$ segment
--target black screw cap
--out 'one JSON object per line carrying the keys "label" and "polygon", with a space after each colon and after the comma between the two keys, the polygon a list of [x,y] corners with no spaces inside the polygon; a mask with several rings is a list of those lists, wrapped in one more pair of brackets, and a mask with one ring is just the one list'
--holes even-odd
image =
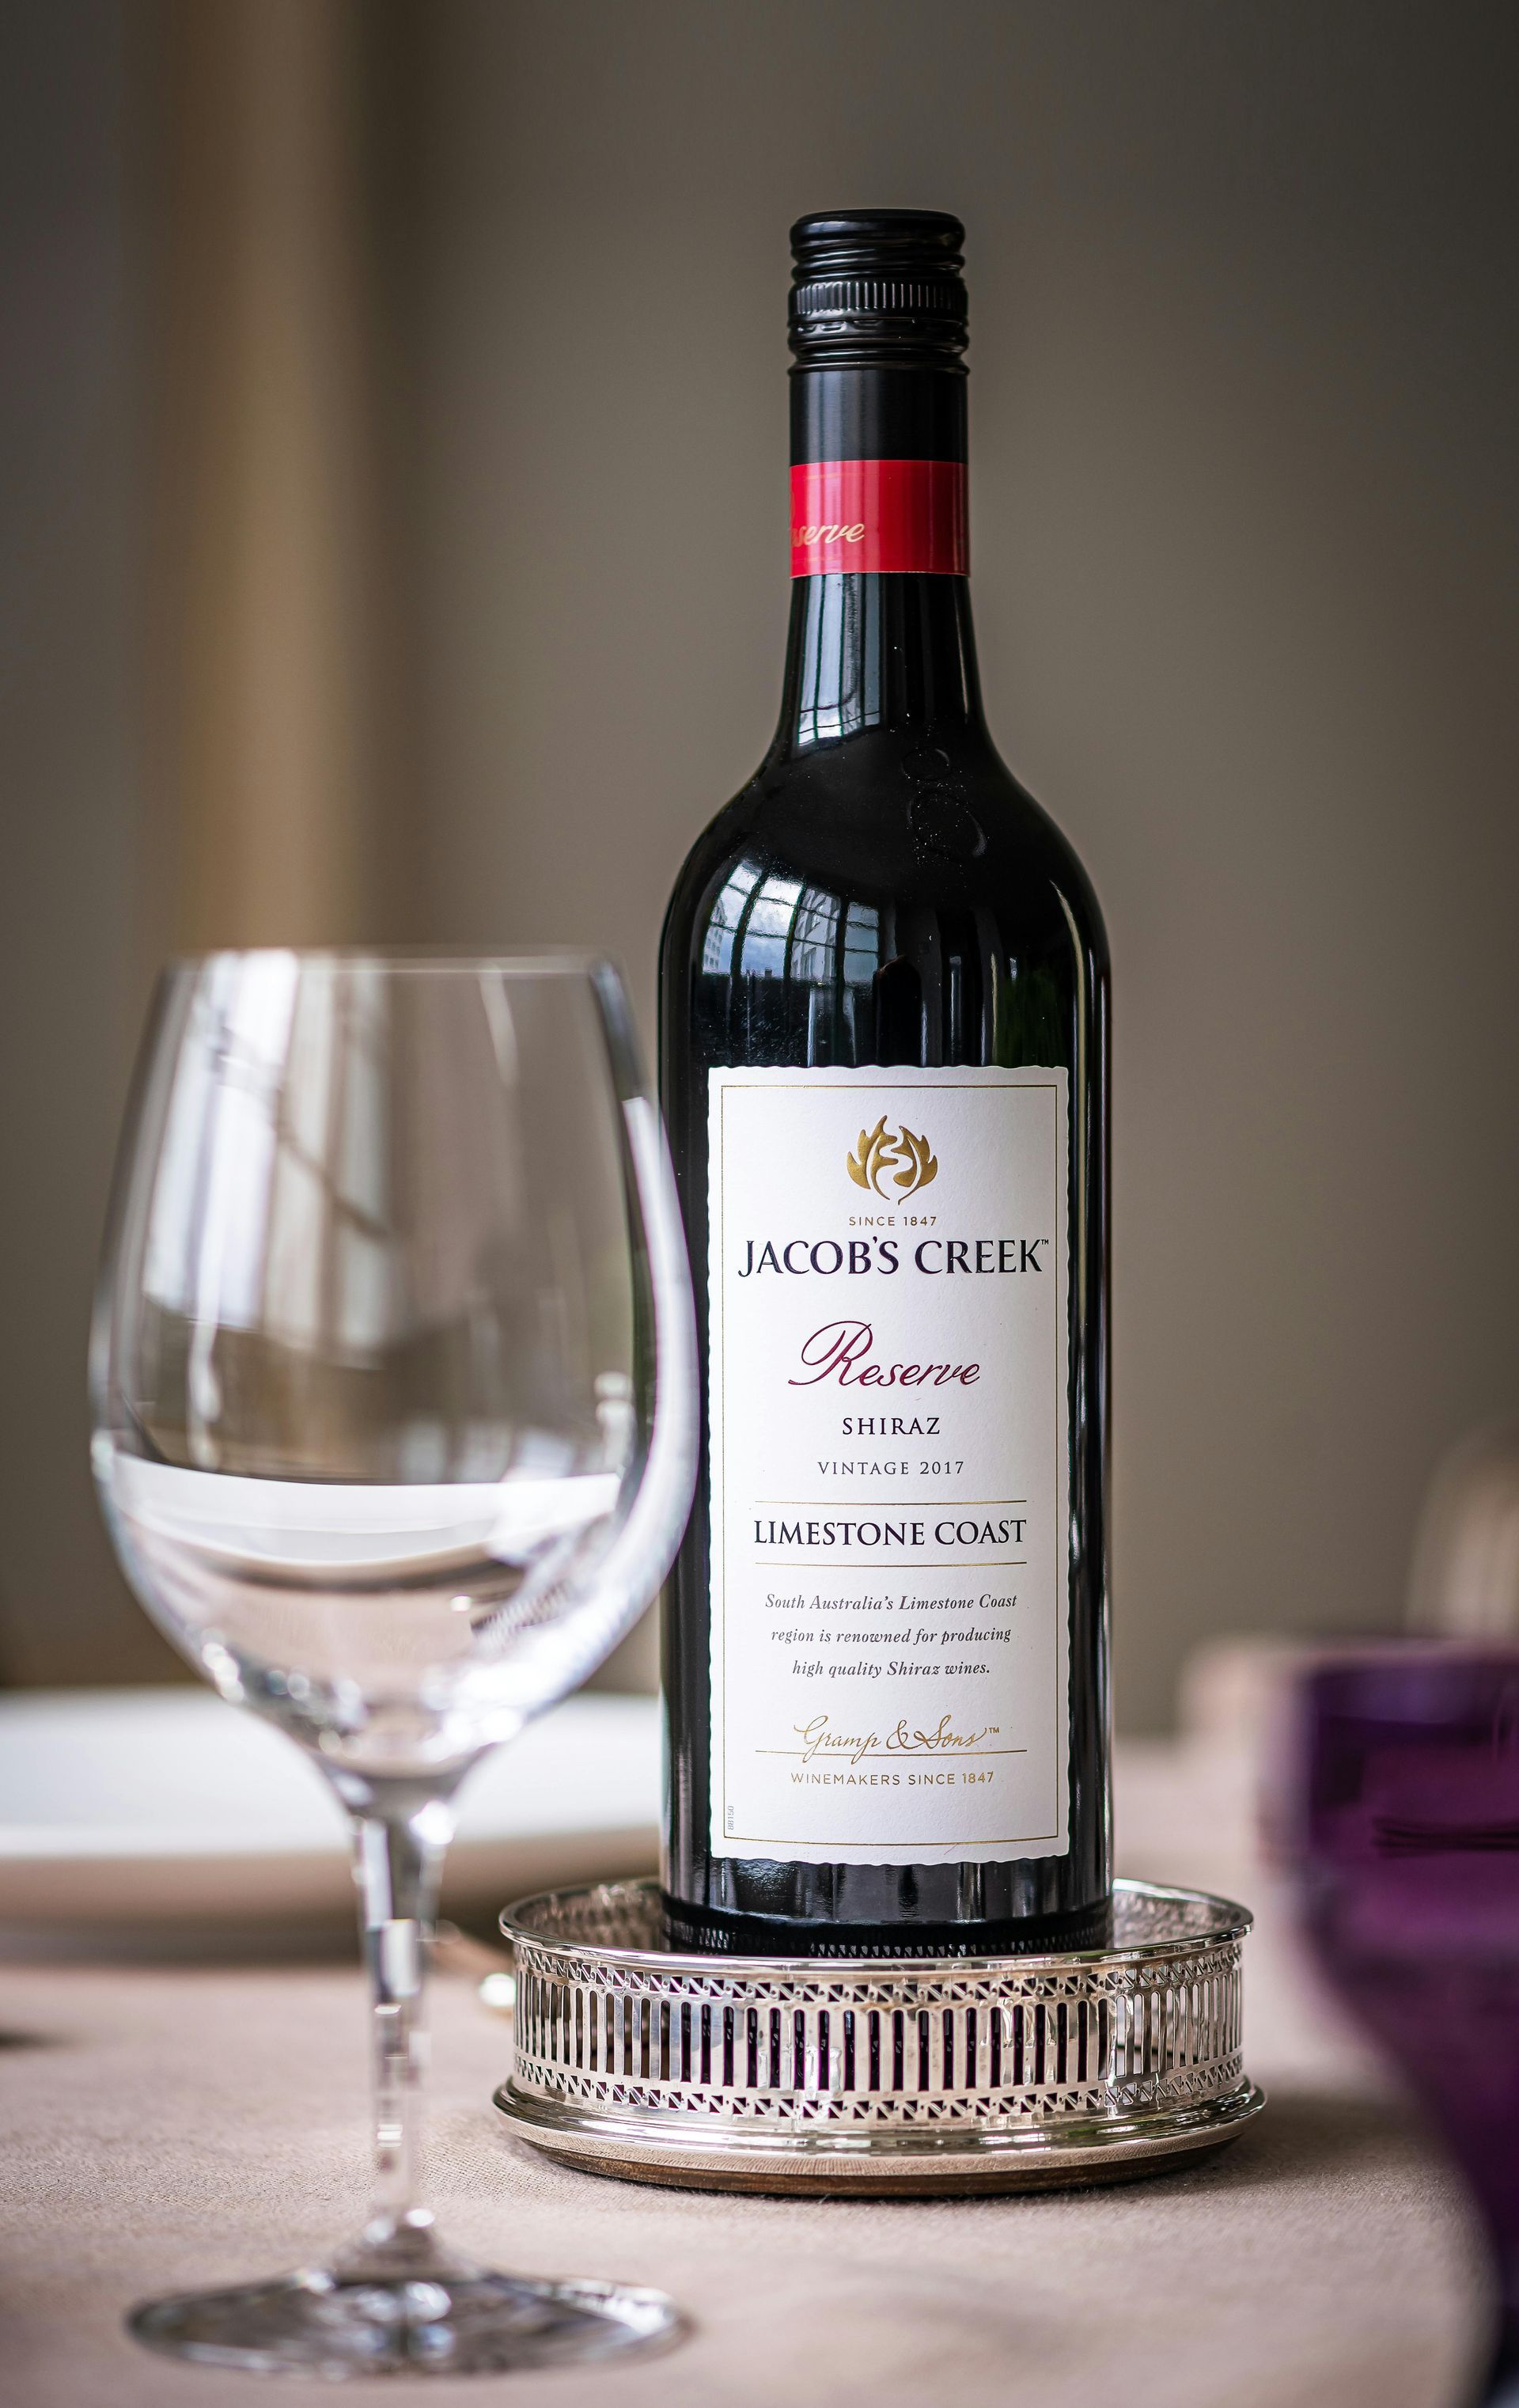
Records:
{"label": "black screw cap", "polygon": [[881,209],[816,213],[798,220],[790,236],[795,265],[790,306],[790,343],[799,366],[839,366],[888,362],[954,367],[967,342],[967,295],[962,275],[964,227],[953,216],[935,211]]}

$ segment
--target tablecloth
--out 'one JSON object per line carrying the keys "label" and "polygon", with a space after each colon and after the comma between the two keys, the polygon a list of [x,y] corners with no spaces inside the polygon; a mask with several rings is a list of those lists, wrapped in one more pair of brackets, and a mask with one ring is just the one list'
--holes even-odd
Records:
{"label": "tablecloth", "polygon": [[[663,2286],[691,2315],[695,2335],[672,2355],[609,2367],[454,2383],[449,2396],[511,2399],[523,2408],[990,2408],[1022,2401],[1063,2408],[1447,2408],[1463,2399],[1488,2313],[1485,2276],[1460,2188],[1413,2115],[1329,2014],[1295,1960],[1283,1902],[1220,1805],[1169,1751],[1128,1751],[1122,1789],[1125,1869],[1254,1892],[1262,1925],[1247,1949],[1247,2059],[1272,2094],[1268,2114],[1220,2158],[1128,2187],[997,2200],[888,2202],[732,2198],[632,2186],[553,2167],[504,2138],[488,2102],[508,2064],[509,2033],[458,1973],[434,1985],[435,2081],[427,2182],[445,2233],[480,2258],[523,2272],[596,2274]],[[274,2272],[314,2258],[356,2228],[365,2200],[364,2004],[352,1964],[75,1962],[0,1968],[0,2113],[5,2169],[0,2212],[0,2397],[12,2408],[216,2408],[250,2399],[254,2378],[180,2366],[142,2353],[122,2332],[122,2311],[142,2295]],[[356,2408],[396,2388],[367,2380],[344,2386]]]}

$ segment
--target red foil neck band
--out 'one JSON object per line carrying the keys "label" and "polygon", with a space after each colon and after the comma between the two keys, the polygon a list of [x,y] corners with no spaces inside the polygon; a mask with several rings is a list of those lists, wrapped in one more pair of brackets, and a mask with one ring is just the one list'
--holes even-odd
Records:
{"label": "red foil neck band", "polygon": [[795,465],[791,470],[792,577],[847,572],[963,576],[968,573],[967,470],[964,463],[923,460],[853,460]]}

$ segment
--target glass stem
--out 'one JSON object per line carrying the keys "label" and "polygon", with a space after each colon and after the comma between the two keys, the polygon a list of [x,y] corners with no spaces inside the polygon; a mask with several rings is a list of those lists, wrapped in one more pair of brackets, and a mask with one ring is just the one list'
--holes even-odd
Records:
{"label": "glass stem", "polygon": [[418,2200],[418,2162],[426,2044],[423,2015],[425,1978],[442,1863],[454,1821],[451,1797],[407,1783],[369,1783],[364,1805],[352,1813],[355,1881],[359,1891],[361,1934],[370,1979],[374,2127],[374,2204],[362,2246],[365,2261],[423,2269],[436,2261],[432,2214]]}

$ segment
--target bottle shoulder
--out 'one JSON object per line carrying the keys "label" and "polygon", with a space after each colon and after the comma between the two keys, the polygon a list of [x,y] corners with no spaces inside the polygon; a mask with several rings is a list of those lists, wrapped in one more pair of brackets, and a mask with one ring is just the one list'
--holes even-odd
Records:
{"label": "bottle shoulder", "polygon": [[770,757],[695,839],[678,877],[666,918],[666,953],[700,941],[709,922],[796,895],[869,909],[992,915],[1012,941],[1038,942],[1043,934],[1064,946],[1073,932],[1096,968],[1107,968],[1107,937],[1093,883],[1069,839],[985,741],[970,746],[883,733]]}

